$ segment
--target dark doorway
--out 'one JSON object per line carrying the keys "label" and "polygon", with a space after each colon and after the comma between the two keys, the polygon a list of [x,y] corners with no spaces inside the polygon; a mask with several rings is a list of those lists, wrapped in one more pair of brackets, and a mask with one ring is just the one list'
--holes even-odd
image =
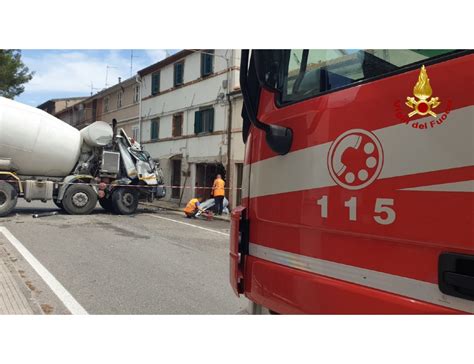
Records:
{"label": "dark doorway", "polygon": [[221,175],[225,182],[226,175],[225,170],[222,164],[213,164],[201,163],[196,165],[196,184],[195,189],[196,197],[201,197],[205,199],[211,198],[211,188],[215,179],[217,174],[221,174]]}
{"label": "dark doorway", "polygon": [[173,187],[176,186],[181,186],[181,160],[179,159],[174,159],[176,160],[171,160],[172,164],[172,189],[171,198],[176,198],[176,199],[180,198],[181,187]]}

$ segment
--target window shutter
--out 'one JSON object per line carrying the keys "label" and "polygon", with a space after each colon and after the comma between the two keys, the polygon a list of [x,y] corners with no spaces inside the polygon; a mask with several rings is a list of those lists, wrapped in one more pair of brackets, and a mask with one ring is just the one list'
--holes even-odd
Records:
{"label": "window shutter", "polygon": [[212,67],[213,57],[210,55],[206,55],[207,60],[206,65],[206,74],[211,74],[212,72]]}
{"label": "window shutter", "polygon": [[206,73],[205,69],[206,65],[205,66],[206,60],[206,55],[203,53],[201,53],[201,76],[204,76]]}
{"label": "window shutter", "polygon": [[159,92],[160,74],[161,73],[156,73],[152,75],[152,95],[158,94]]}
{"label": "window shutter", "polygon": [[214,108],[212,108],[206,111],[209,113],[208,118],[209,121],[208,126],[208,130],[209,132],[213,132],[214,126]]}
{"label": "window shutter", "polygon": [[183,70],[184,64],[182,63],[176,63],[174,67],[174,84],[175,86],[179,85],[183,83]]}
{"label": "window shutter", "polygon": [[196,111],[195,114],[194,129],[194,133],[197,134],[201,132],[202,132],[202,124],[201,111]]}

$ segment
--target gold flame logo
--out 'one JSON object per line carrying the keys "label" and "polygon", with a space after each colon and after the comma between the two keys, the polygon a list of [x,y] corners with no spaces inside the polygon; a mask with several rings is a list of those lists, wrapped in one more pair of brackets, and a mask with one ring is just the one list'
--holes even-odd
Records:
{"label": "gold flame logo", "polygon": [[437,114],[431,110],[440,105],[439,97],[434,97],[430,98],[432,94],[432,90],[426,69],[424,65],[423,65],[418,76],[418,80],[413,89],[413,93],[415,97],[407,97],[406,105],[415,110],[408,114],[409,118],[417,114],[424,116],[428,114],[436,118]]}

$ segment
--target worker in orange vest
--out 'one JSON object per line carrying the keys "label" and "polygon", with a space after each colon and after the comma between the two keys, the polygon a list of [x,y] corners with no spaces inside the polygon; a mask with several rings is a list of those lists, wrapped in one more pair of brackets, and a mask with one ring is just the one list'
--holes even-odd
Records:
{"label": "worker in orange vest", "polygon": [[217,215],[222,215],[223,207],[223,201],[225,193],[225,183],[220,174],[218,174],[215,179],[213,184],[212,191],[216,206],[217,210]]}
{"label": "worker in orange vest", "polygon": [[199,206],[202,200],[201,196],[197,198],[194,198],[189,201],[183,211],[184,211],[185,214],[187,218],[194,218],[197,212],[201,210],[200,206]]}

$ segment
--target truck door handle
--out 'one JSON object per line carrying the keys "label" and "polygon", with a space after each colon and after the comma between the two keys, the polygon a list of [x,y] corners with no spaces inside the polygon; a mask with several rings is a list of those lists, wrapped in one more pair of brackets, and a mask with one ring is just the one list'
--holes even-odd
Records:
{"label": "truck door handle", "polygon": [[444,274],[445,282],[450,285],[457,287],[469,289],[474,289],[474,276],[470,276],[462,274],[460,274],[452,272],[445,272]]}
{"label": "truck door handle", "polygon": [[474,256],[454,253],[442,253],[439,258],[438,281],[439,289],[445,294],[470,300],[474,300]]}

